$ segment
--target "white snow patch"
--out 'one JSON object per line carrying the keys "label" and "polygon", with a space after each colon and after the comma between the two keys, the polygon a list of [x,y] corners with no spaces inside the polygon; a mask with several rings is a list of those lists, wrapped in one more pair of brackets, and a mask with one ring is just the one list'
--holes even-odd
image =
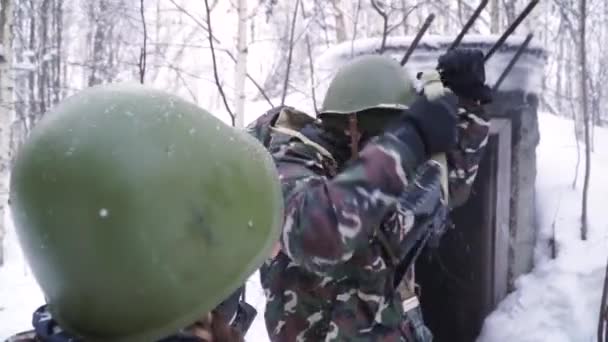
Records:
{"label": "white snow patch", "polygon": [[103,209],[100,209],[99,214],[100,217],[104,218],[108,217],[109,213],[109,210],[105,208],[101,208]]}
{"label": "white snow patch", "polygon": [[[577,152],[572,121],[547,114],[540,114],[541,140],[538,150],[538,172],[536,188],[538,200],[540,229],[535,256],[535,267],[531,273],[520,277],[516,282],[516,291],[509,295],[487,319],[477,342],[511,341],[526,342],[588,342],[595,341],[604,271],[608,254],[608,222],[605,218],[605,204],[608,192],[608,181],[605,177],[608,171],[608,129],[596,127],[596,150],[593,154],[589,198],[589,237],[587,241],[580,241],[580,217],[584,159],[581,159],[577,188],[572,188],[576,166]],[[554,223],[558,254],[555,260],[550,259],[548,244]],[[581,145],[581,158],[585,157]]]}
{"label": "white snow patch", "polygon": [[31,324],[32,314],[38,307],[44,303],[44,298],[26,262],[19,246],[18,241],[9,212],[7,210],[7,214],[4,220],[7,228],[7,234],[5,237],[5,265],[0,268],[0,340],[4,340],[13,334],[22,331],[32,329]]}

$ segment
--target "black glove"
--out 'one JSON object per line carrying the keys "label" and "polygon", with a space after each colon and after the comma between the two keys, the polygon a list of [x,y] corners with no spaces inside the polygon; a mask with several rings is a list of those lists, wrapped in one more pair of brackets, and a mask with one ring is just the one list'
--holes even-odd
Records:
{"label": "black glove", "polygon": [[451,150],[455,147],[457,139],[457,106],[458,100],[456,96],[449,92],[433,100],[429,100],[424,96],[419,96],[410,106],[400,118],[390,125],[389,130],[399,138],[404,141],[408,141],[406,134],[411,134],[411,130],[408,130],[412,125],[420,136],[425,146],[426,154],[431,155],[437,153],[447,152]]}
{"label": "black glove", "polygon": [[450,89],[458,96],[464,99],[478,101],[482,104],[490,103],[492,100],[492,92],[490,88],[485,85],[485,76],[484,55],[480,50],[474,49],[455,49],[447,52],[439,57],[437,68],[444,86]]}

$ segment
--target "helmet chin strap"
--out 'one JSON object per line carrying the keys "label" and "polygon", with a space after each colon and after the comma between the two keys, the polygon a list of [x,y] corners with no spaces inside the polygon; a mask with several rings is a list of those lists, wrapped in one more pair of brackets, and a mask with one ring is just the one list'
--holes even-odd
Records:
{"label": "helmet chin strap", "polygon": [[351,140],[350,147],[351,145],[351,160],[358,158],[359,145],[360,137],[360,133],[358,127],[358,122],[356,113],[351,113],[349,116],[349,133]]}

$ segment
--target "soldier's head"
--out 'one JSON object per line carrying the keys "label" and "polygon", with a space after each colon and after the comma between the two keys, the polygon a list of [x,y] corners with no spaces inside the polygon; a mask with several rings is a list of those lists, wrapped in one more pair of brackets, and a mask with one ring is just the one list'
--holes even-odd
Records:
{"label": "soldier's head", "polygon": [[415,97],[415,90],[412,82],[400,64],[390,57],[378,55],[366,55],[355,58],[339,69],[330,83],[321,108],[319,112],[319,118],[325,127],[332,130],[343,132],[354,138],[351,142],[357,145],[370,137],[380,134],[388,123],[396,118],[408,107]]}
{"label": "soldier's head", "polygon": [[[23,252],[44,295],[51,316],[66,331],[87,341],[153,341],[181,330],[207,315],[233,290],[241,285],[266,259],[279,237],[283,214],[283,203],[278,175],[272,159],[263,146],[244,132],[229,127],[205,110],[176,96],[135,84],[112,84],[86,89],[61,102],[40,121],[20,148],[12,168],[10,184],[11,213]],[[256,196],[256,203],[250,203],[249,195]]]}

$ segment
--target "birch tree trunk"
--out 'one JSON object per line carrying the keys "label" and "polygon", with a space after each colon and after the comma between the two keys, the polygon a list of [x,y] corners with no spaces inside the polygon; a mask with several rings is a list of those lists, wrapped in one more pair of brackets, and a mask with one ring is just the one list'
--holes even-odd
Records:
{"label": "birch tree trunk", "polygon": [[342,9],[346,7],[342,4],[341,0],[333,0],[332,2],[334,13],[335,24],[336,42],[339,43],[346,41],[347,38],[346,33],[346,28],[345,23],[344,14]]}
{"label": "birch tree trunk", "polygon": [[490,10],[491,22],[490,33],[495,34],[499,33],[500,27],[500,8],[499,1],[497,0],[492,0],[490,4],[491,6]]}
{"label": "birch tree trunk", "polygon": [[2,47],[1,51],[2,55],[0,59],[0,267],[4,262],[4,255],[3,242],[6,231],[4,216],[8,206],[8,175],[10,167],[10,128],[12,125],[13,92],[12,62],[12,32],[11,28],[12,24],[13,11],[12,0],[1,0],[0,5],[0,36]]}
{"label": "birch tree trunk", "polygon": [[588,103],[587,85],[588,79],[587,67],[586,44],[586,0],[581,0],[579,11],[580,15],[579,30],[580,39],[579,54],[579,61],[581,68],[579,77],[580,85],[581,99],[585,144],[585,170],[582,200],[581,229],[581,240],[587,240],[588,224],[587,209],[589,181],[591,165],[590,146],[590,135]]}
{"label": "birch tree trunk", "polygon": [[238,18],[237,39],[237,57],[235,77],[235,97],[236,101],[235,120],[235,126],[239,128],[244,127],[244,115],[245,93],[245,82],[247,71],[247,18],[248,14],[247,9],[247,0],[238,0],[237,5]]}

